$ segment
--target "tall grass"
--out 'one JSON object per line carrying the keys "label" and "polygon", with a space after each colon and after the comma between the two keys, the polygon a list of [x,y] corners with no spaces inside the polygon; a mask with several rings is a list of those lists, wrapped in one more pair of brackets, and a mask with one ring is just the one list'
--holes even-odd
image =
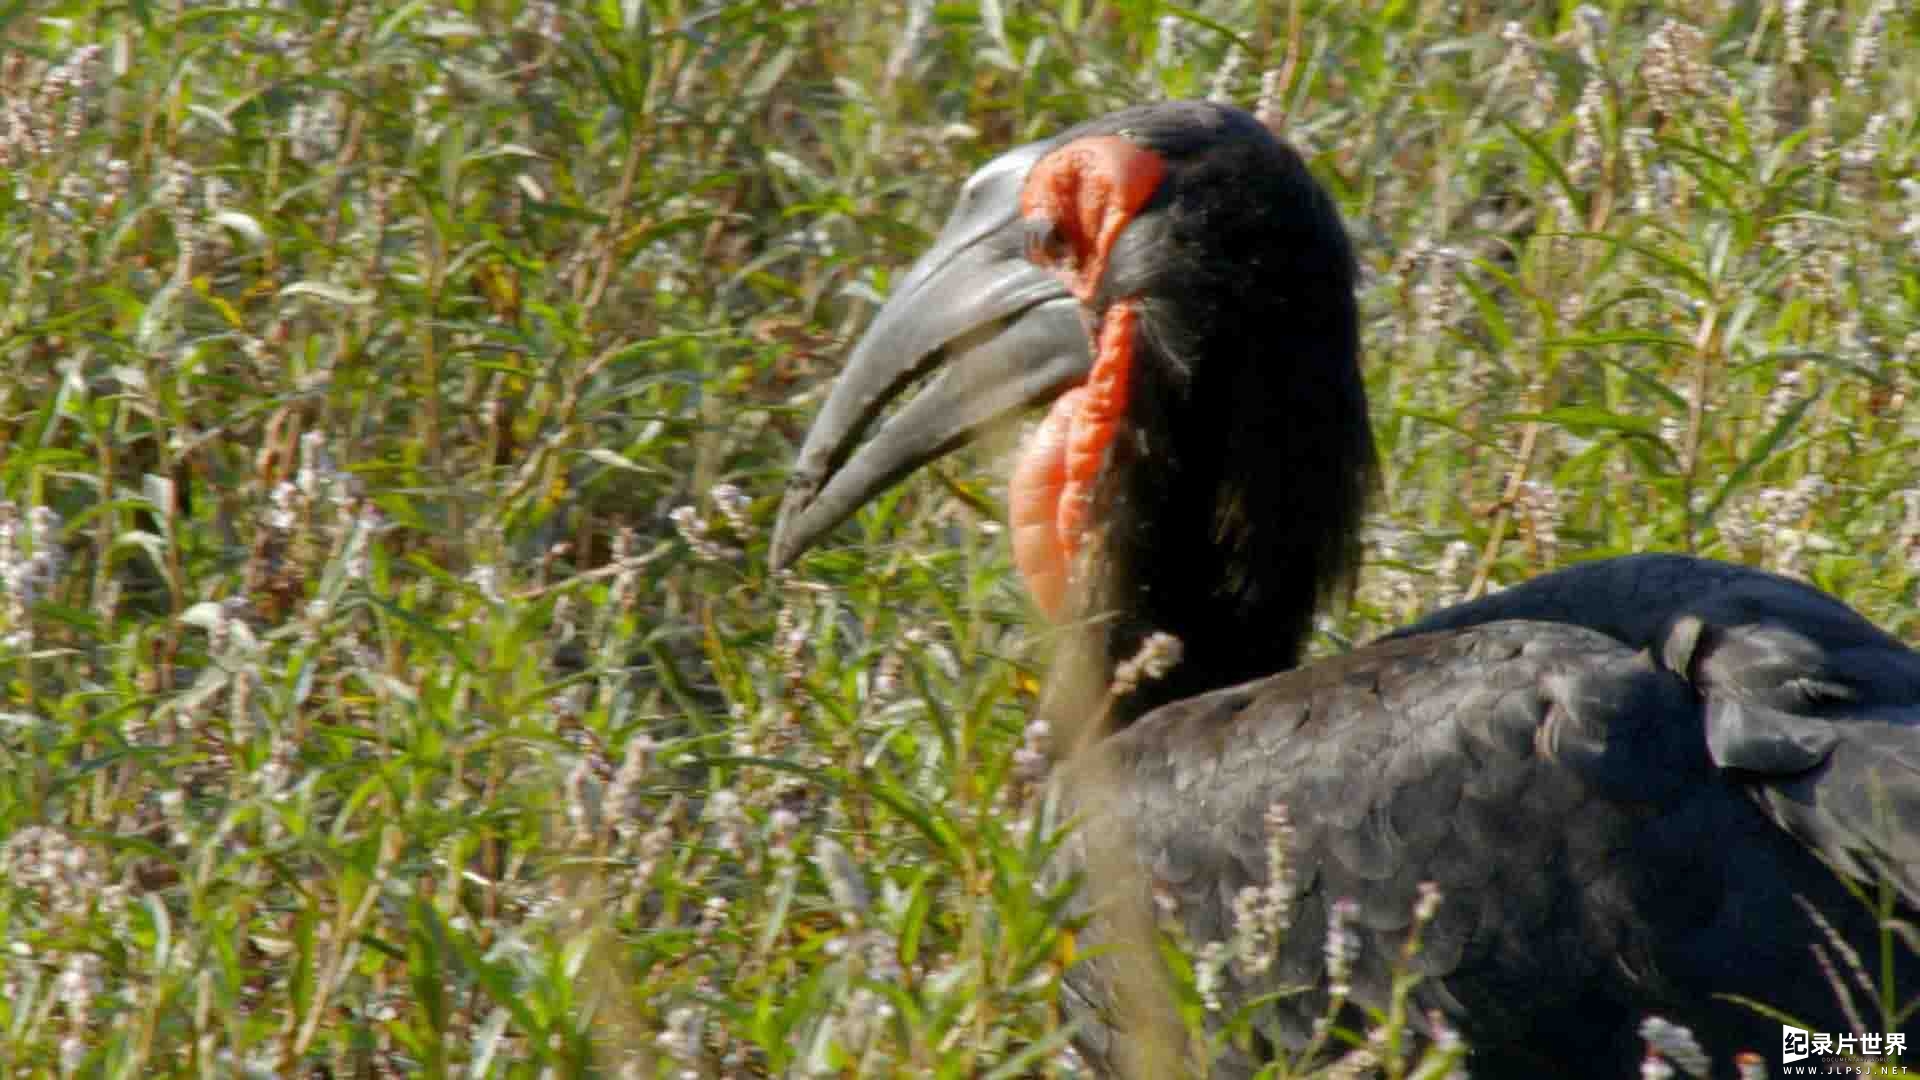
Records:
{"label": "tall grass", "polygon": [[45,0],[0,6],[0,928],[0,1067],[14,1075],[1055,1075],[1071,1073],[1056,997],[1073,932],[1035,872],[1055,840],[1028,814],[1044,748],[1026,726],[1044,643],[996,535],[1001,471],[983,454],[889,496],[789,577],[768,575],[763,544],[793,447],[841,353],[973,167],[1003,147],[1135,100],[1205,94],[1271,102],[1348,213],[1366,265],[1367,366],[1387,478],[1359,603],[1324,629],[1333,649],[1457,597],[1582,558],[1647,549],[1693,550],[1807,577],[1909,639],[1920,633],[1919,19],[1890,1],[1545,5],[1509,2],[959,2],[247,3]]}

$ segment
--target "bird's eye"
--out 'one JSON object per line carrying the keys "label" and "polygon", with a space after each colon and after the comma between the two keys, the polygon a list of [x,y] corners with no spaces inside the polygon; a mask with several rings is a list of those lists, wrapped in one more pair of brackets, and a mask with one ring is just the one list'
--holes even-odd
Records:
{"label": "bird's eye", "polygon": [[1071,256],[1070,245],[1056,221],[1050,218],[1037,218],[1026,221],[1026,249],[1029,260],[1042,265],[1057,265],[1068,262]]}

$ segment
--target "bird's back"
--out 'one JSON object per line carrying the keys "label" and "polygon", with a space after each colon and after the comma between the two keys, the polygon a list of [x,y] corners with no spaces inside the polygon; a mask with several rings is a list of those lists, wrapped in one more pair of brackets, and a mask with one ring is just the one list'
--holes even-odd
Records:
{"label": "bird's back", "polygon": [[[1328,923],[1336,901],[1350,900],[1354,1001],[1383,1006],[1424,881],[1439,886],[1441,903],[1410,966],[1426,976],[1412,998],[1421,1010],[1437,1010],[1475,1046],[1474,1075],[1633,1075],[1641,1017],[1654,1013],[1690,1027],[1724,1066],[1734,1050],[1769,1051],[1779,1040],[1778,1021],[1713,995],[1740,993],[1830,1032],[1852,1029],[1813,948],[1832,944],[1804,909],[1809,904],[1870,963],[1880,954],[1874,916],[1822,862],[1823,855],[1859,873],[1889,863],[1896,881],[1913,871],[1915,726],[1920,716],[1920,658],[1819,592],[1740,567],[1653,558],[1541,578],[1501,604],[1455,610],[1349,655],[1162,707],[1065,770],[1059,788],[1084,821],[1062,861],[1087,873],[1103,913],[1087,929],[1089,942],[1124,940],[1128,905],[1168,912],[1194,945],[1246,939],[1244,890],[1268,885],[1272,807],[1285,806],[1292,924],[1262,970],[1228,962],[1221,998],[1241,1002],[1303,986],[1263,1007],[1258,1028],[1271,1046],[1303,1046],[1326,1007]],[[1137,1040],[1108,1037],[1137,1026],[1116,1002],[1125,964],[1112,952],[1087,961],[1068,979],[1091,1056],[1112,1058]],[[1863,989],[1851,988],[1868,1030],[1888,1030]],[[1895,826],[1869,838],[1868,808],[1878,805]],[[1902,988],[1919,986],[1909,949],[1900,948]]]}

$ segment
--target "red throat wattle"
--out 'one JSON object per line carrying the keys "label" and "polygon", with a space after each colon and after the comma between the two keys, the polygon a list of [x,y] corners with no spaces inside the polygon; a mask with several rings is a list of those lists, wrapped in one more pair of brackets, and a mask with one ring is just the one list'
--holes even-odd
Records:
{"label": "red throat wattle", "polygon": [[1115,303],[1102,324],[1095,362],[1087,382],[1058,398],[1021,455],[1009,487],[1014,559],[1039,609],[1056,622],[1064,617],[1071,571],[1091,521],[1094,488],[1108,450],[1126,416],[1130,390],[1131,365],[1138,313],[1135,300]]}
{"label": "red throat wattle", "polygon": [[[1136,298],[1120,298],[1106,307],[1095,331],[1094,362],[1086,383],[1061,395],[1024,449],[1009,488],[1015,562],[1040,610],[1056,622],[1064,617],[1073,568],[1091,522],[1095,486],[1109,450],[1127,415],[1139,312]],[[1158,155],[1117,135],[1082,138],[1053,152],[1035,166],[1022,193],[1022,213],[1027,220],[1050,222],[1059,244],[1036,254],[1036,261],[1054,270],[1084,304],[1097,297],[1114,243],[1128,224],[1159,187],[1166,165]]]}

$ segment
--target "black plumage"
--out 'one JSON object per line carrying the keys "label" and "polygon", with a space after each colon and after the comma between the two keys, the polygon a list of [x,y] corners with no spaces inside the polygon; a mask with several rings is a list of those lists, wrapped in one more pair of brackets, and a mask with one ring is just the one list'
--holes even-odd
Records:
{"label": "black plumage", "polygon": [[[1070,809],[1089,823],[1064,860],[1083,864],[1088,846],[1124,842],[1145,872],[1136,886],[1169,895],[1191,940],[1231,940],[1233,896],[1268,877],[1263,816],[1281,803],[1293,822],[1294,923],[1268,976],[1229,983],[1238,1002],[1300,984],[1316,990],[1278,1000],[1261,1020],[1270,1044],[1301,1045],[1326,1007],[1324,949],[1329,905],[1343,896],[1358,902],[1354,1000],[1381,1004],[1423,880],[1438,884],[1443,899],[1414,965],[1425,977],[1413,1001],[1448,1018],[1474,1048],[1474,1076],[1631,1076],[1640,1052],[1639,1021],[1654,1014],[1689,1027],[1725,1069],[1737,1050],[1776,1052],[1779,1022],[1715,995],[1742,994],[1827,1031],[1852,1030],[1812,948],[1833,946],[1806,909],[1817,910],[1878,974],[1880,939],[1873,910],[1854,897],[1825,861],[1856,872],[1868,889],[1882,867],[1899,883],[1901,916],[1911,916],[1920,802],[1920,658],[1824,594],[1770,574],[1681,556],[1648,555],[1576,567],[1439,615],[1347,655],[1158,708],[1074,764],[1097,782],[1062,781]],[[1089,1027],[1083,1046],[1110,1068],[1128,1060],[1124,1016],[1110,1001],[1115,972],[1096,966],[1069,977]],[[1910,998],[1917,970],[1909,948],[1896,942],[1896,982]],[[1911,1020],[1866,1027],[1912,1032]]]}
{"label": "black plumage", "polygon": [[[1230,1004],[1305,985],[1260,1007],[1256,1039],[1215,1065],[1215,1075],[1240,1075],[1277,1047],[1304,1045],[1326,1004],[1326,934],[1332,904],[1350,897],[1358,945],[1352,1001],[1380,1006],[1424,881],[1443,895],[1414,966],[1426,977],[1414,994],[1473,1044],[1475,1076],[1630,1075],[1640,1054],[1639,1021],[1651,1013],[1690,1027],[1725,1068],[1739,1049],[1778,1059],[1779,1023],[1723,996],[1745,995],[1829,1032],[1853,1027],[1814,952],[1842,939],[1876,970],[1887,941],[1866,896],[1884,895],[1902,920],[1920,906],[1920,656],[1822,592],[1751,568],[1652,554],[1575,567],[1440,613],[1349,655],[1296,668],[1318,604],[1347,586],[1375,464],[1358,361],[1353,259],[1334,205],[1296,155],[1245,113],[1215,104],[1177,102],[1122,111],[1002,158],[971,181],[959,211],[863,340],[805,448],[775,540],[775,561],[787,561],[871,495],[1013,409],[1050,400],[1087,374],[1087,333],[1123,302],[1141,313],[1127,414],[1094,487],[1096,531],[1081,554],[1068,641],[1046,710],[1063,727],[1091,713],[1112,729],[1057,778],[1060,811],[1083,820],[1055,868],[1092,877],[1086,944],[1138,942],[1141,912],[1163,907],[1196,943],[1231,939],[1236,895],[1269,879],[1267,814],[1279,803],[1292,823],[1293,924],[1263,973],[1226,972]],[[1060,149],[1115,134],[1165,165],[1157,188],[1107,252],[1028,261],[1029,247],[1057,248],[1057,225],[1021,211],[1022,188]],[[1088,1058],[1113,1072],[1151,1068],[1153,1012],[1123,950],[1095,951],[1069,974],[1067,995]],[[1107,679],[1156,630],[1182,639],[1182,662],[1116,703],[1098,704]],[[880,407],[933,371],[915,401],[855,449]],[[1910,948],[1894,941],[1895,983],[1911,996],[1920,970]],[[1108,255],[1082,306],[1061,281]],[[1862,1002],[1867,1030],[1913,1030]]]}

